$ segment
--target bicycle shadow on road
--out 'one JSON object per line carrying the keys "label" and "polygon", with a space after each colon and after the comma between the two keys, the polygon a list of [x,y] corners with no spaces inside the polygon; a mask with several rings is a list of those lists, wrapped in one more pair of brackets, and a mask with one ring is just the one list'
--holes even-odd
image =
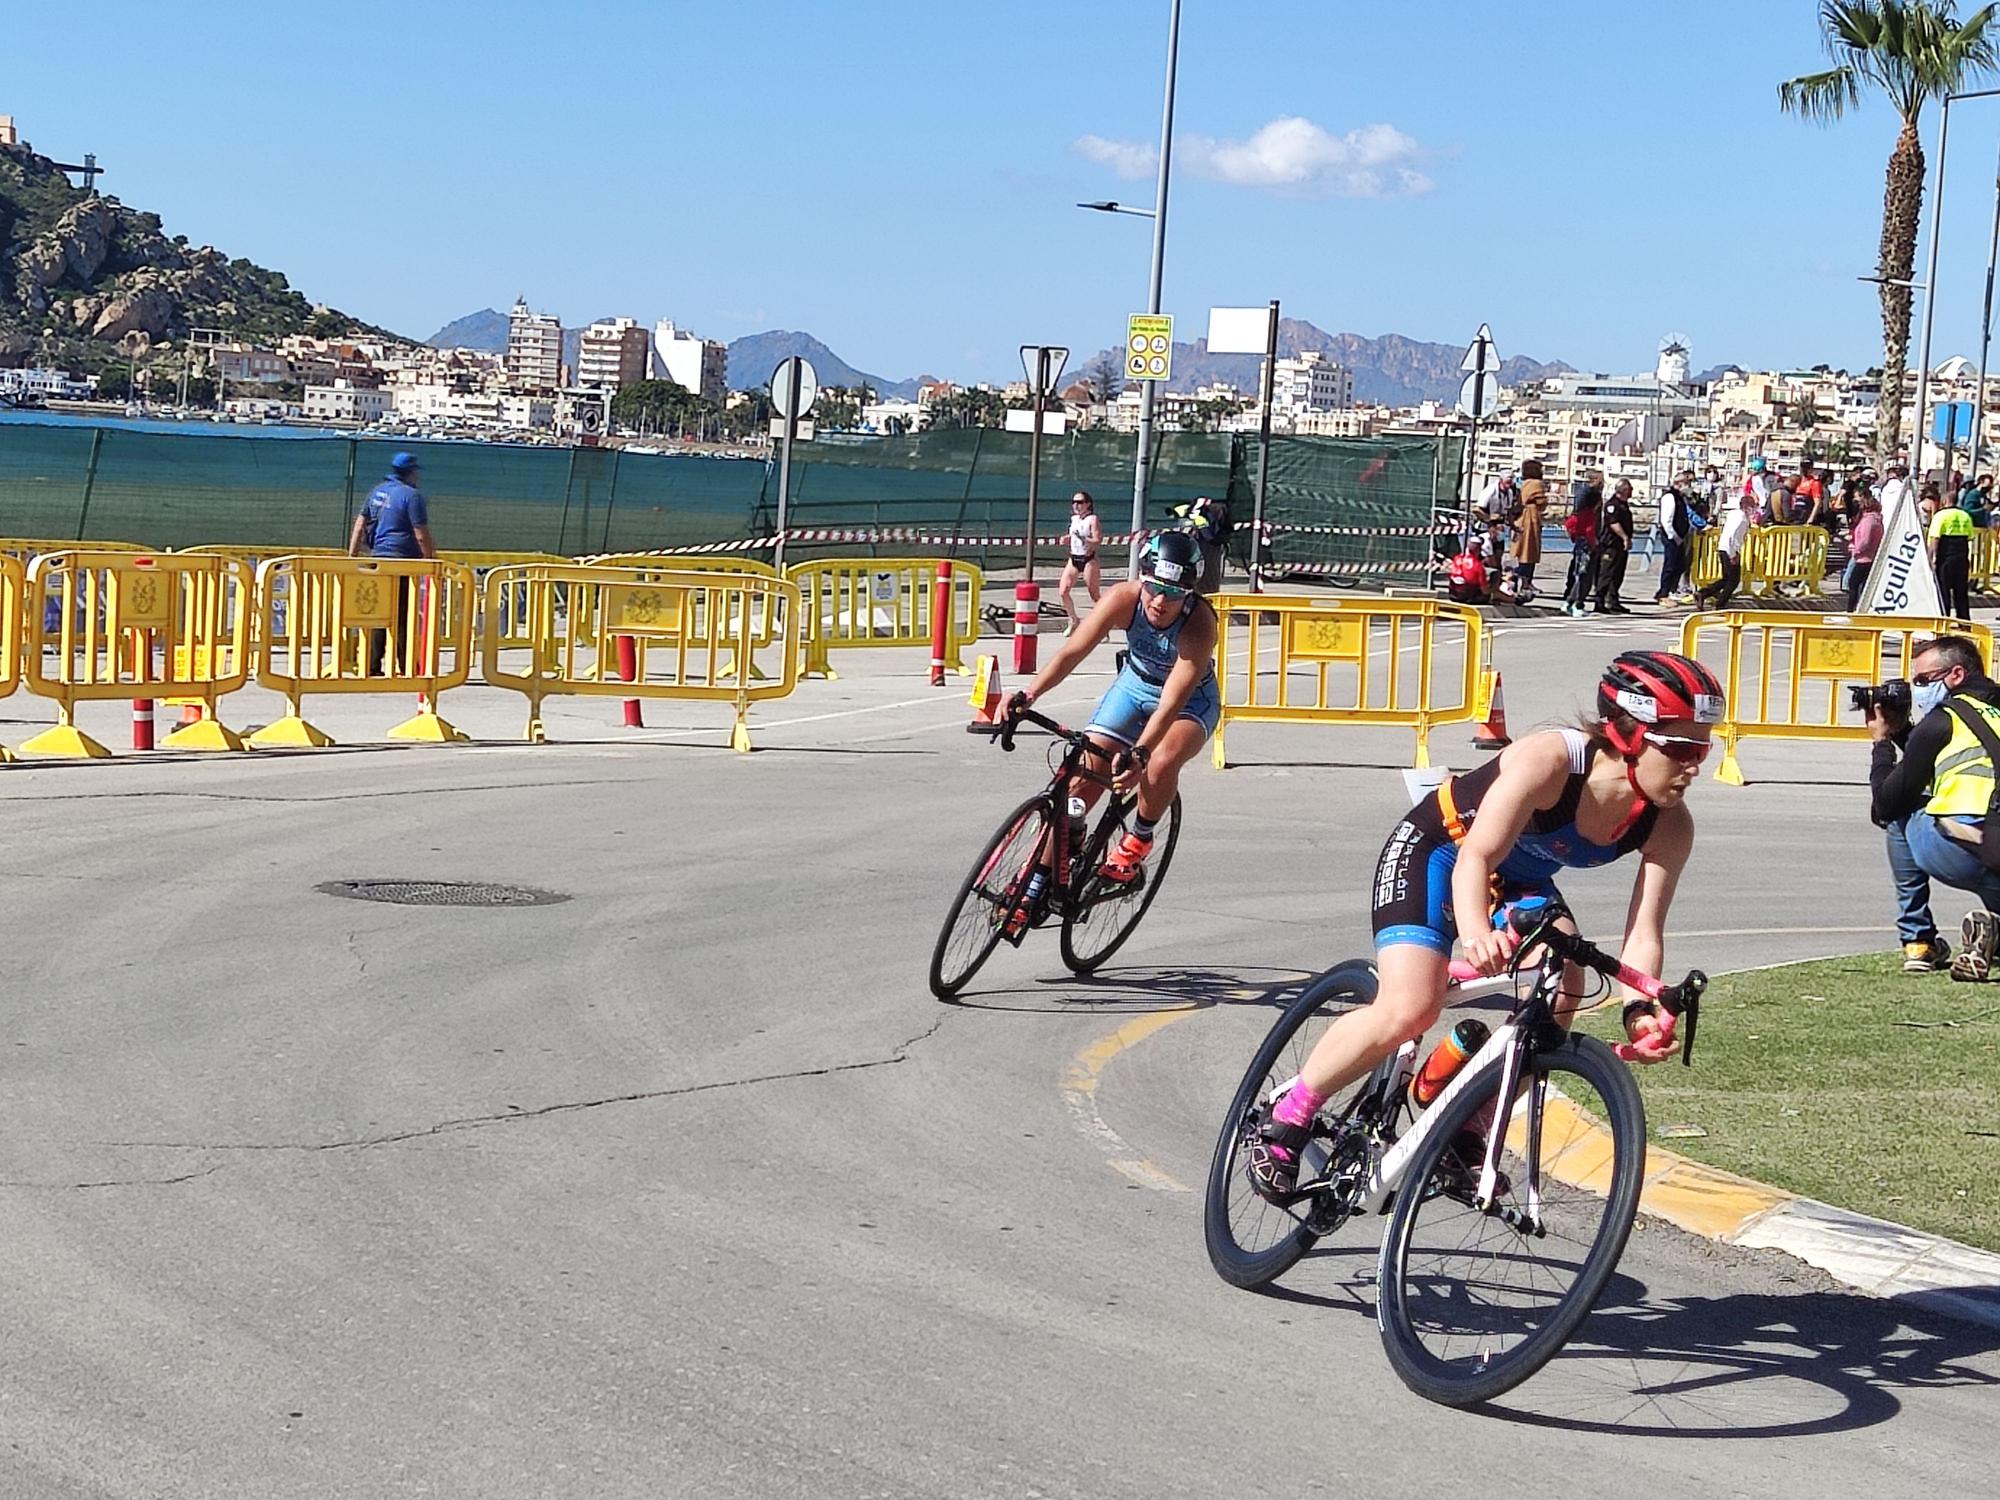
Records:
{"label": "bicycle shadow on road", "polygon": [[[1843,1291],[1751,1292],[1714,1296],[1655,1297],[1642,1281],[1620,1270],[1569,1346],[1534,1377],[1496,1402],[1471,1409],[1478,1415],[1522,1425],[1591,1433],[1743,1440],[1824,1434],[1877,1426],[1901,1415],[1904,1391],[2000,1386],[2000,1331],[1962,1323],[1899,1303]],[[1281,1301],[1375,1318],[1376,1220],[1366,1220],[1320,1242],[1282,1283],[1263,1288],[1260,1294]]]}
{"label": "bicycle shadow on road", "polygon": [[963,994],[943,1003],[967,1009],[1070,1015],[1084,1014],[1135,1015],[1164,1011],[1208,1009],[1220,1005],[1250,1005],[1282,1009],[1317,975],[1290,968],[1248,968],[1228,971],[1170,966],[1122,966],[1084,977],[1066,973],[1039,978],[1025,985]]}
{"label": "bicycle shadow on road", "polygon": [[1888,1422],[1902,1412],[1901,1391],[2000,1386],[2000,1333],[1857,1293],[1822,1291],[1655,1298],[1641,1282],[1620,1271],[1572,1344],[1534,1378],[1482,1412],[1509,1422],[1575,1431],[1727,1439],[1761,1439],[1855,1430]]}

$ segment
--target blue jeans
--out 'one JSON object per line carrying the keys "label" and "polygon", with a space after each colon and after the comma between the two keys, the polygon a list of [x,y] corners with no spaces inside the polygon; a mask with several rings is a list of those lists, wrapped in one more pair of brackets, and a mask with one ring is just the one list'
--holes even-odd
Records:
{"label": "blue jeans", "polygon": [[1899,939],[1902,943],[1927,942],[1936,937],[1937,931],[1929,903],[1930,889],[1929,878],[1913,857],[1907,834],[1908,818],[1891,821],[1885,828],[1888,859],[1897,901],[1896,925]]}
{"label": "blue jeans", "polygon": [[1972,847],[1946,835],[1928,813],[1920,811],[1911,814],[1906,821],[1906,835],[1909,852],[1923,873],[1946,884],[1976,894],[1987,909],[2000,911],[2000,874],[1987,870]]}

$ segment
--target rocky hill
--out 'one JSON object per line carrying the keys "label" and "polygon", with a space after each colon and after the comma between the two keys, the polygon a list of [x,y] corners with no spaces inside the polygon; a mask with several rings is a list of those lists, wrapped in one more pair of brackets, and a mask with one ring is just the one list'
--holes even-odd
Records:
{"label": "rocky hill", "polygon": [[284,275],[166,233],[160,217],[76,188],[52,161],[24,146],[0,146],[0,366],[44,360],[89,372],[114,360],[119,338],[140,331],[157,341],[180,339],[192,327],[216,328],[232,336],[266,343],[292,333],[394,337],[385,331],[313,302],[291,288]]}

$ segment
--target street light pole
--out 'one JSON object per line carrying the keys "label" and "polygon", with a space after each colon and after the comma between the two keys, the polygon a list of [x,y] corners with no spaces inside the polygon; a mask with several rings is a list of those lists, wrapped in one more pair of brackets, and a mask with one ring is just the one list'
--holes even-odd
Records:
{"label": "street light pole", "polygon": [[[1911,453],[1911,467],[1920,486],[1922,475],[1932,329],[1945,178],[1950,105],[1959,100],[2000,96],[2000,88],[1946,94],[1942,103],[1937,150],[1937,180],[1934,192],[1927,273],[1923,284],[1925,295],[1916,392],[1915,433]],[[1897,391],[1898,407],[1892,418],[1900,426],[1900,395]]]}
{"label": "street light pole", "polygon": [[[1171,0],[1166,72],[1153,227],[1148,313],[1156,316],[1161,310],[1163,272],[1181,0]],[[1132,538],[1128,563],[1131,575],[1137,576],[1148,486],[1156,381],[1143,381],[1136,454],[1131,523]]]}
{"label": "street light pole", "polygon": [[1996,172],[1994,217],[1985,282],[1982,318],[1982,332],[1978,382],[1976,386],[1969,480],[1978,478],[1985,421],[1985,393],[1991,337],[1996,263],[2000,263],[2000,163],[1996,163]]}

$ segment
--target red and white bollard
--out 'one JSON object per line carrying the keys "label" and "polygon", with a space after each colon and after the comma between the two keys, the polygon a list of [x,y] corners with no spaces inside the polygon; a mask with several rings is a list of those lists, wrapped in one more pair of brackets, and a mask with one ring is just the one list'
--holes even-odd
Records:
{"label": "red and white bollard", "polygon": [[1019,674],[1032,675],[1036,670],[1036,635],[1039,613],[1039,585],[1030,579],[1016,584],[1015,637],[1014,670]]}
{"label": "red and white bollard", "polygon": [[929,686],[945,686],[945,671],[952,598],[952,562],[948,557],[938,562],[932,602],[932,653]]}
{"label": "red and white bollard", "polygon": [[149,751],[155,748],[155,705],[153,699],[135,699],[131,701],[132,713],[132,749]]}
{"label": "red and white bollard", "polygon": [[[616,638],[618,672],[621,680],[628,682],[637,680],[638,670],[635,638],[629,635],[622,635]],[[644,728],[641,701],[635,697],[623,700],[623,722],[626,727]]]}

